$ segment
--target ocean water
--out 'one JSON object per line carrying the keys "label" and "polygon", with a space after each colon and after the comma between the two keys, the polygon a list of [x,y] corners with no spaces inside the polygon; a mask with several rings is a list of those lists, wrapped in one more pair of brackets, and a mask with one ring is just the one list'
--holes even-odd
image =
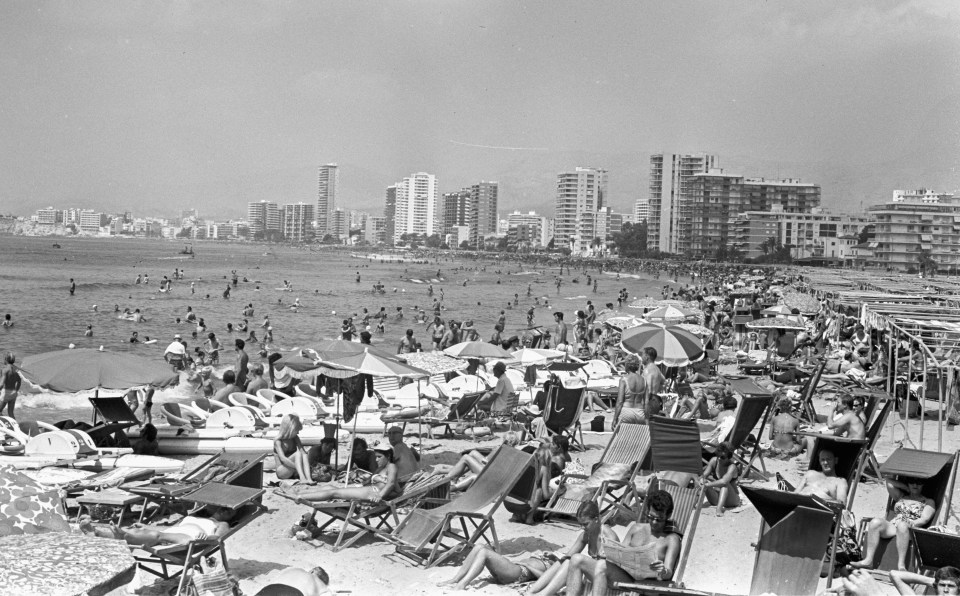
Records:
{"label": "ocean water", "polygon": [[[272,351],[309,347],[321,339],[338,337],[343,318],[367,308],[372,315],[383,306],[390,315],[383,335],[374,334],[373,343],[392,353],[408,327],[427,349],[430,344],[423,325],[413,323],[414,307],[425,308],[432,321],[432,299],[427,292],[429,281],[439,279],[433,283],[436,298],[443,290],[444,318],[473,319],[482,339],[488,339],[501,309],[506,310],[508,335],[526,325],[525,313],[536,297],[549,296],[550,308],[537,307],[537,324],[552,324],[552,308],[564,310],[567,321],[591,299],[599,311],[606,302],[615,302],[619,288],[626,288],[632,297],[658,294],[662,283],[639,276],[602,275],[595,295],[582,272],[565,275],[559,293],[553,282],[560,269],[489,260],[458,261],[444,257],[426,264],[384,263],[353,257],[348,249],[311,250],[288,245],[212,242],[193,242],[194,258],[179,254],[185,242],[121,238],[100,239],[0,236],[0,317],[9,312],[15,326],[0,329],[0,352],[13,351],[20,361],[24,356],[75,346],[127,351],[158,360],[176,332],[183,335],[191,352],[205,337],[190,338],[195,326],[175,320],[184,319],[189,305],[223,344],[221,369],[231,365],[233,337],[246,338],[247,333],[228,333],[226,324],[241,322],[243,307],[251,303],[256,311],[248,322],[262,339],[261,321],[269,315],[274,337]],[[22,395],[17,403],[17,418],[53,421],[65,418],[88,419],[92,413],[86,395],[41,393]],[[157,393],[156,402],[194,398],[190,386],[183,384]],[[171,292],[159,293],[159,282],[165,275],[172,279],[175,268],[185,271],[183,280],[175,281]],[[139,323],[117,318],[116,308],[140,309],[145,319]],[[151,345],[129,343],[133,331],[158,342]],[[240,279],[227,300],[222,297],[234,270]],[[379,280],[387,290],[377,295],[371,287]],[[149,276],[149,284],[136,284],[137,275]],[[289,308],[296,298],[303,306],[297,313]],[[507,310],[515,294],[519,294],[519,305]],[[405,318],[396,321],[397,306],[403,308]],[[76,281],[75,295],[69,294],[70,278]],[[286,281],[291,283],[294,291],[280,291]],[[87,325],[92,325],[93,337],[83,336]],[[247,346],[255,361],[256,347]],[[525,296],[530,285],[532,297]]]}

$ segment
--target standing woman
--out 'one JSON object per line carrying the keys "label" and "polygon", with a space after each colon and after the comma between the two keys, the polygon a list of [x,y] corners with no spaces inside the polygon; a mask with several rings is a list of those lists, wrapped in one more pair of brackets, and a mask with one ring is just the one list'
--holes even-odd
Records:
{"label": "standing woman", "polygon": [[299,478],[304,484],[314,484],[311,476],[307,453],[301,442],[299,435],[302,425],[298,416],[294,414],[286,414],[282,420],[278,435],[274,442],[274,450],[276,462],[276,473],[278,478],[283,479]]}
{"label": "standing woman", "polygon": [[0,378],[2,382],[2,399],[0,399],[0,413],[7,407],[9,417],[14,418],[14,410],[16,401],[21,384],[21,376],[14,365],[16,356],[13,352],[8,352],[5,357],[5,363]]}
{"label": "standing woman", "polygon": [[624,366],[627,373],[620,379],[616,408],[613,419],[614,428],[620,422],[645,424],[646,420],[646,402],[645,398],[646,388],[646,383],[643,377],[639,372],[640,362],[636,355],[631,354],[625,359]]}

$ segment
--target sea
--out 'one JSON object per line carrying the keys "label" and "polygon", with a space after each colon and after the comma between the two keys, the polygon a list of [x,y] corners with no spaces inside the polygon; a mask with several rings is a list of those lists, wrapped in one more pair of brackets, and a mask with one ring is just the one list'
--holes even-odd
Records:
{"label": "sea", "polygon": [[[25,356],[74,347],[130,352],[159,361],[175,333],[182,334],[191,353],[206,337],[192,338],[196,326],[184,322],[188,305],[222,343],[220,371],[231,367],[233,338],[246,338],[248,333],[228,333],[227,323],[239,324],[248,303],[255,309],[248,326],[263,338],[262,322],[267,315],[274,332],[270,350],[282,352],[312,345],[322,339],[337,338],[344,318],[357,314],[358,330],[364,307],[373,315],[383,307],[389,315],[383,334],[377,334],[372,321],[373,344],[393,354],[408,327],[427,350],[431,346],[425,323],[414,323],[415,308],[423,308],[432,322],[432,301],[443,293],[444,319],[473,320],[483,340],[489,339],[501,310],[507,315],[506,337],[526,327],[526,311],[539,298],[550,305],[536,307],[536,324],[553,325],[552,311],[561,309],[569,323],[590,299],[599,311],[625,288],[631,297],[658,296],[663,283],[640,275],[600,274],[597,293],[586,282],[587,273],[596,278],[598,269],[564,272],[559,290],[555,283],[560,266],[523,264],[491,258],[462,260],[449,256],[432,257],[427,263],[394,262],[357,255],[347,247],[316,247],[279,244],[128,238],[33,237],[0,235],[0,317],[10,313],[14,326],[0,328],[0,353],[13,352],[20,362]],[[17,419],[53,422],[64,419],[89,420],[93,414],[88,399],[93,393],[63,394],[40,391],[20,395],[16,409]],[[156,393],[155,403],[195,399],[191,384],[183,383]],[[118,311],[140,309],[144,319],[138,323],[120,318]],[[167,293],[159,291],[162,278],[174,279],[175,271],[182,274]],[[374,284],[382,284],[385,293],[374,292]],[[128,341],[135,330],[141,343]],[[253,361],[258,348],[247,346]],[[92,326],[92,338],[84,335],[88,325]],[[230,283],[235,273],[239,281],[235,287]],[[71,296],[71,278],[77,286]],[[290,309],[296,299],[302,307]],[[188,246],[194,254],[181,254]],[[396,319],[400,307],[404,318]],[[427,295],[432,283],[434,296]],[[223,296],[230,285],[229,299]]]}

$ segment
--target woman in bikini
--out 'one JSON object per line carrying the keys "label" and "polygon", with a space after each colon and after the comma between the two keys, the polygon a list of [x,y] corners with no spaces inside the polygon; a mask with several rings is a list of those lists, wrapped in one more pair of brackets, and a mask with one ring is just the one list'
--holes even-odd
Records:
{"label": "woman in bikini", "polygon": [[302,425],[298,416],[294,414],[286,414],[282,420],[278,435],[274,442],[274,451],[276,462],[276,473],[278,478],[283,479],[298,478],[305,483],[314,484],[311,477],[307,451],[302,444],[299,435]]}
{"label": "woman in bikini", "polygon": [[640,368],[640,362],[637,356],[631,354],[624,362],[626,373],[620,380],[616,408],[613,419],[614,428],[620,422],[644,424],[646,422],[645,401],[644,397],[646,386],[643,376],[638,372]]}
{"label": "woman in bikini", "polygon": [[373,448],[376,460],[376,468],[370,477],[369,484],[362,486],[334,486],[314,487],[297,492],[297,496],[303,499],[314,501],[322,501],[334,499],[349,500],[357,499],[375,502],[392,499],[400,495],[402,491],[398,483],[397,465],[393,463],[393,448],[387,441],[379,441]]}
{"label": "woman in bikini", "polygon": [[582,530],[565,554],[561,555],[551,552],[546,552],[514,561],[494,551],[485,545],[476,545],[452,578],[437,585],[440,586],[451,586],[458,590],[463,590],[486,569],[490,572],[493,582],[501,585],[536,581],[527,594],[532,595],[553,594],[564,585],[569,558],[587,548],[592,555],[596,556],[601,530],[601,523],[599,509],[595,501],[585,501],[580,506],[577,513],[577,521]]}
{"label": "woman in bikini", "polygon": [[716,456],[712,458],[705,468],[702,479],[705,495],[710,504],[717,507],[717,516],[723,516],[725,508],[738,507],[741,502],[737,486],[737,480],[740,474],[740,467],[733,459],[733,450],[730,444],[723,441],[716,449]]}

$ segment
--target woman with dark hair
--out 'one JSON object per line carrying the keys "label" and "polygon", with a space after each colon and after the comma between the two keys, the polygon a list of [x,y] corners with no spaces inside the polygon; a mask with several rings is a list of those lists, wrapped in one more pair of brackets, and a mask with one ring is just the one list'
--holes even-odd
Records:
{"label": "woman with dark hair", "polygon": [[733,459],[733,449],[729,442],[722,442],[717,446],[715,455],[705,467],[701,481],[704,487],[704,492],[710,504],[717,507],[717,516],[723,516],[725,508],[738,507],[741,502],[737,486],[737,481],[741,472],[739,466]]}
{"label": "woman with dark hair", "polygon": [[894,538],[898,556],[898,569],[906,570],[906,558],[910,539],[910,527],[924,528],[934,519],[936,511],[934,500],[922,495],[923,483],[919,478],[908,478],[898,480],[888,479],[886,484],[889,495],[895,501],[894,508],[895,516],[889,521],[882,517],[875,517],[868,523],[866,547],[862,560],[851,563],[851,567],[860,568],[872,567],[875,553],[881,538],[888,539]]}
{"label": "woman with dark hair", "polygon": [[274,352],[268,356],[270,383],[272,388],[289,396],[294,396],[296,392],[296,387],[298,379],[294,377],[289,369],[281,364],[276,364],[283,356],[279,353]]}

